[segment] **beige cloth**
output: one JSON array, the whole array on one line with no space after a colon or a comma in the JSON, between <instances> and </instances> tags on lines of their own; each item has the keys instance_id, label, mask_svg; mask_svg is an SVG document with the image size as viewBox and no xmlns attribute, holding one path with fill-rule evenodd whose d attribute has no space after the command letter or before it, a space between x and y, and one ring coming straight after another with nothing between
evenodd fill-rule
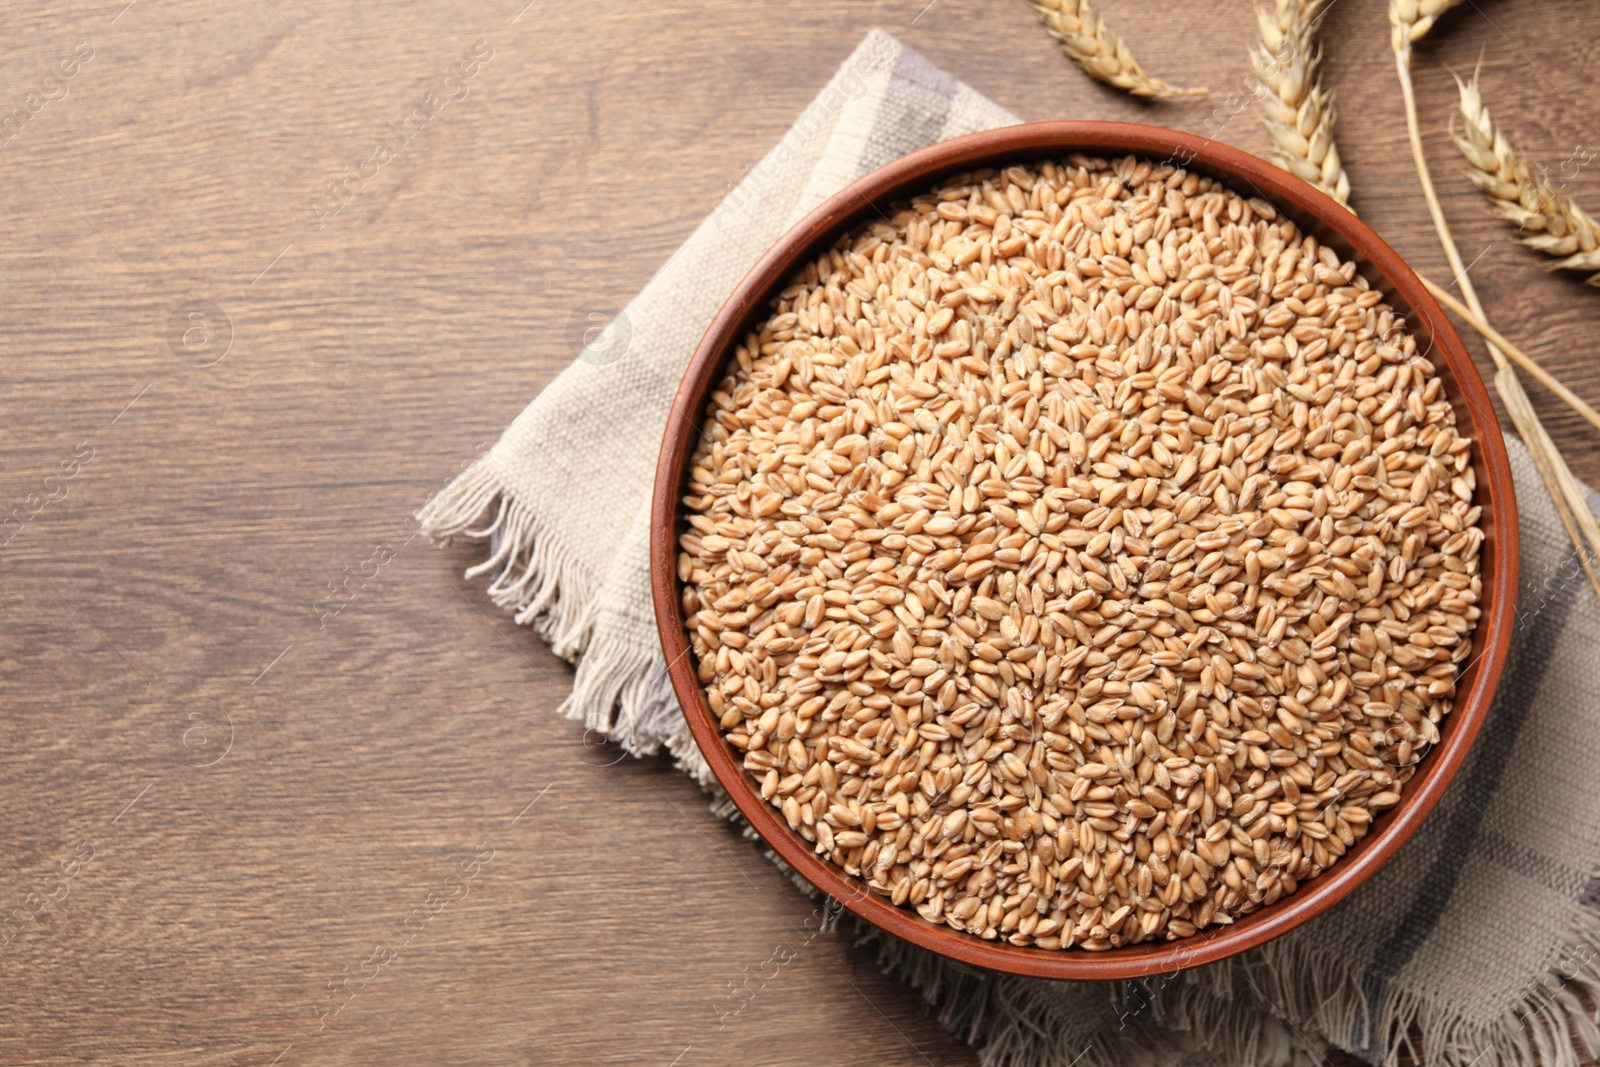
<instances>
[{"instance_id":1,"label":"beige cloth","mask_svg":"<svg viewBox=\"0 0 1600 1067\"><path fill-rule=\"evenodd\" d=\"M1225 1063L1232 1067L1316 1060L1329 1042L1388 1065L1410 1052L1429 1064L1571 1067L1600 1048L1600 1032L1573 992L1600 990L1600 791L1593 786L1600 731L1600 612L1524 449L1511 442L1523 522L1518 634L1493 715L1453 789L1414 840L1367 885L1328 915L1246 956L1165 980L1103 984L1047 983L962 968L869 929L886 966L923 990L944 1024L981 1047L984 1064L1012 1067ZM868 36L792 128L590 347L528 406L490 451L420 513L425 530L437 539L464 533L485 517L489 558L467 573L489 575L491 596L577 665L574 691L562 710L642 755L667 749L710 790L717 792L667 684L651 606L648 561L651 485L667 410L689 356L709 321L747 269L794 221L847 183L916 147L1018 120L877 30Z\"/></svg>"}]
</instances>

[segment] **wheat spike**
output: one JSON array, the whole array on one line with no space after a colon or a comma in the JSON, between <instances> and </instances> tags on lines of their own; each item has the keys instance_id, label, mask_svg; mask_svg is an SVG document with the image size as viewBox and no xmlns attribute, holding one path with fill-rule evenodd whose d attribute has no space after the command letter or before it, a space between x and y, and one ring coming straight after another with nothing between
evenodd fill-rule
<instances>
[{"instance_id":1,"label":"wheat spike","mask_svg":"<svg viewBox=\"0 0 1600 1067\"><path fill-rule=\"evenodd\" d=\"M1323 89L1319 75L1321 51L1314 38L1322 15L1327 9L1326 0L1276 0L1275 10L1258 10L1262 44L1251 49L1255 71L1266 90L1261 96L1265 122L1275 142L1277 158L1284 169L1321 190L1347 207L1350 187L1333 135L1335 115L1332 95Z\"/></svg>"},{"instance_id":2,"label":"wheat spike","mask_svg":"<svg viewBox=\"0 0 1600 1067\"><path fill-rule=\"evenodd\" d=\"M1563 269L1600 272L1600 223L1575 204L1570 198L1558 195L1542 177L1534 176L1525 160L1513 149L1483 103L1476 78L1463 82L1458 76L1459 112L1464 121L1464 133L1453 134L1456 143L1471 166L1466 175L1489 197L1491 213L1518 226L1518 242L1557 259L1547 265L1550 270ZM1600 287L1600 273L1591 274L1587 284Z\"/></svg>"},{"instance_id":3,"label":"wheat spike","mask_svg":"<svg viewBox=\"0 0 1600 1067\"><path fill-rule=\"evenodd\" d=\"M1203 88L1186 89L1177 87L1148 75L1119 36L1108 27L1088 0L1031 0L1048 32L1060 41L1066 53L1092 77L1136 96L1147 98L1166 98L1206 94Z\"/></svg>"}]
</instances>

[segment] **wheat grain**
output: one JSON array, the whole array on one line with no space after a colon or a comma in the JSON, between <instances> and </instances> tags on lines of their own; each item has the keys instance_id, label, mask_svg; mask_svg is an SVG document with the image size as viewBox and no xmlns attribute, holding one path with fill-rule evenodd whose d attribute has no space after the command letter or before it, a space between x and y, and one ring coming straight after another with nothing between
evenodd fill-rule
<instances>
[{"instance_id":1,"label":"wheat grain","mask_svg":"<svg viewBox=\"0 0 1600 1067\"><path fill-rule=\"evenodd\" d=\"M1392 30L1392 45L1397 52L1403 48L1407 49L1431 30L1439 17L1449 10L1460 5L1464 0L1391 0L1389 12Z\"/></svg>"},{"instance_id":2,"label":"wheat grain","mask_svg":"<svg viewBox=\"0 0 1600 1067\"><path fill-rule=\"evenodd\" d=\"M1319 74L1321 51L1316 42L1316 30L1327 9L1326 0L1276 0L1274 9L1257 11L1262 43L1252 49L1252 62L1265 91L1261 95L1265 122L1275 142L1277 158L1285 169L1347 206L1350 188L1334 138L1335 115L1332 96L1323 89Z\"/></svg>"},{"instance_id":3,"label":"wheat grain","mask_svg":"<svg viewBox=\"0 0 1600 1067\"><path fill-rule=\"evenodd\" d=\"M1064 51L1092 77L1139 97L1148 98L1167 98L1206 94L1203 88L1180 88L1148 75L1122 39L1109 28L1088 0L1030 0L1048 31L1062 44Z\"/></svg>"},{"instance_id":4,"label":"wheat grain","mask_svg":"<svg viewBox=\"0 0 1600 1067\"><path fill-rule=\"evenodd\" d=\"M1464 121L1462 133L1454 134L1454 140L1471 166L1466 174L1489 199L1491 213L1518 226L1517 241L1556 259L1546 268L1594 272L1586 282L1600 287L1600 224L1569 198L1556 194L1545 180L1534 175L1524 159L1515 151L1484 105L1476 78L1466 82L1458 77L1459 112Z\"/></svg>"},{"instance_id":5,"label":"wheat grain","mask_svg":"<svg viewBox=\"0 0 1600 1067\"><path fill-rule=\"evenodd\" d=\"M1400 795L1454 699L1456 666L1469 656L1481 585L1471 441L1459 434L1443 384L1393 311L1351 265L1256 201L1166 163L1079 158L960 175L847 236L806 265L736 352L708 405L705 435L690 465L678 564L686 622L707 700L763 797L827 860L880 895L954 928L1019 945L1102 950L1134 942L1185 937L1272 903L1332 865Z\"/></svg>"}]
</instances>

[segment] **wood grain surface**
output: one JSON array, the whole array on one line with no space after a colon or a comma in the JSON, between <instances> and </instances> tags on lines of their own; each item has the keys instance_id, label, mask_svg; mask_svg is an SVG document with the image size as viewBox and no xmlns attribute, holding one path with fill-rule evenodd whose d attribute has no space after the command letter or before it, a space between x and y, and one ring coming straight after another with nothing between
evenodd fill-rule
<instances>
[{"instance_id":1,"label":"wood grain surface","mask_svg":"<svg viewBox=\"0 0 1600 1067\"><path fill-rule=\"evenodd\" d=\"M812 908L664 762L623 760L556 715L571 671L460 576L478 553L466 544L438 552L414 535L408 516L569 361L568 318L599 302L625 303L816 93L869 27L880 26L1025 118L1128 118L1205 132L1254 152L1268 142L1245 95L1250 4L1103 1L1153 74L1214 89L1211 99L1147 107L1088 81L1058 53L1022 0L689 0L375 5L297 0L25 5L5 0L0 82L4 327L0 332L0 913L0 1063L251 1064L973 1064L977 1058L843 938L807 931ZM1600 142L1592 72L1600 65L1600 9L1585 0L1468 0L1419 52L1419 96L1445 206L1493 321L1592 404L1600 404L1600 292L1551 275L1481 208L1448 143L1449 75L1482 60L1485 95L1529 155L1556 170ZM1326 23L1329 80L1340 96L1342 146L1361 215L1424 273L1449 280L1411 173L1381 0L1338 0ZM1534 401L1578 475L1600 482L1596 434L1531 384ZM433 113L388 159L370 148L420 106ZM1600 173L1588 168L1566 190L1600 205ZM328 182L348 190L332 215Z\"/></svg>"}]
</instances>

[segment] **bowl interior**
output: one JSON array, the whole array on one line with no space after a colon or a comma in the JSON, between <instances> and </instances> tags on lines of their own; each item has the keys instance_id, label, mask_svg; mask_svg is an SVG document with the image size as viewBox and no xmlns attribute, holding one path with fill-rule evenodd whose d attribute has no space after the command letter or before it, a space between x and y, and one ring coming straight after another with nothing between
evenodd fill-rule
<instances>
[{"instance_id":1,"label":"bowl interior","mask_svg":"<svg viewBox=\"0 0 1600 1067\"><path fill-rule=\"evenodd\" d=\"M1411 835L1447 788L1487 713L1509 642L1516 587L1517 527L1510 471L1501 432L1482 380L1446 315L1392 249L1345 209L1296 178L1236 149L1174 131L1122 123L1050 122L1003 128L932 146L889 164L831 198L794 227L752 268L711 324L689 365L669 417L656 481L651 548L653 599L671 680L697 743L726 791L769 846L816 887L865 920L914 944L966 963L1033 977L1092 980L1145 977L1221 959L1278 936L1330 907L1360 884ZM736 751L724 739L697 679L685 632L675 566L682 492L709 390L737 342L769 312L770 302L799 266L892 201L920 193L950 174L1021 160L1063 157L1074 153L1099 156L1138 155L1218 178L1243 195L1264 198L1309 235L1351 260L1400 315L1437 367L1460 423L1471 433L1484 540L1480 564L1484 587L1472 656L1459 676L1455 707L1440 726L1441 740L1423 759L1397 806L1375 820L1368 833L1329 869L1290 895L1229 925L1211 927L1188 939L1134 945L1101 952L1023 948L956 931L865 892L863 885L820 858L758 794Z\"/></svg>"}]
</instances>

